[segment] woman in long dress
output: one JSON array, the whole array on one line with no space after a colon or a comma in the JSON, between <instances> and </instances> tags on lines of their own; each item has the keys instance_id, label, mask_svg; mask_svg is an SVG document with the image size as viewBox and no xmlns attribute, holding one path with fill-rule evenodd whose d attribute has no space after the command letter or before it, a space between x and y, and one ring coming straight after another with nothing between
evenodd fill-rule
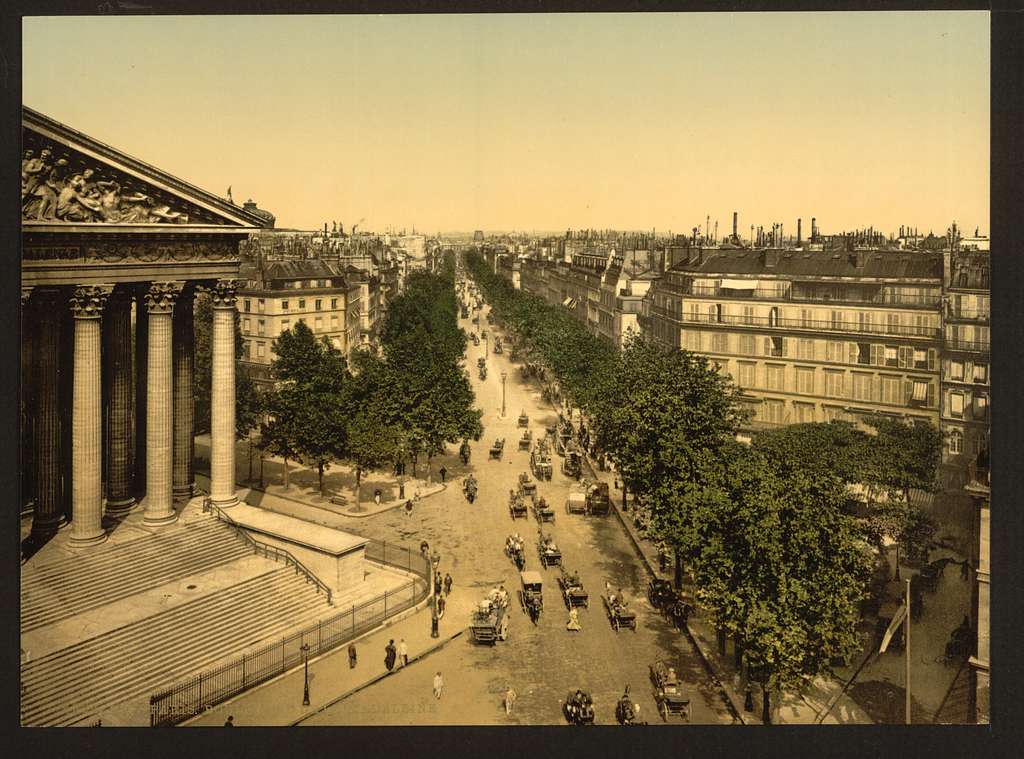
<instances>
[{"instance_id":1,"label":"woman in long dress","mask_svg":"<svg viewBox=\"0 0 1024 759\"><path fill-rule=\"evenodd\" d=\"M579 622L577 609L574 607L569 609L569 620L567 624L567 630L572 631L580 631L581 627Z\"/></svg>"}]
</instances>

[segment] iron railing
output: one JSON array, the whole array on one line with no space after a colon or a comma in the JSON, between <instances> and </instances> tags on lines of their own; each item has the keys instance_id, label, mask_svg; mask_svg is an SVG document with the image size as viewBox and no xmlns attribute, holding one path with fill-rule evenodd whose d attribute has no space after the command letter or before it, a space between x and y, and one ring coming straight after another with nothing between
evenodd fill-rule
<instances>
[{"instance_id":1,"label":"iron railing","mask_svg":"<svg viewBox=\"0 0 1024 759\"><path fill-rule=\"evenodd\" d=\"M233 528L235 532L239 535L253 547L254 553L276 561L282 561L287 565L293 565L297 574L301 573L305 576L307 583L311 582L315 584L318 593L323 591L326 596L328 604L332 604L332 590L288 551L257 540L233 520L221 509L213 504L211 499L206 498L202 507L204 512L214 511L221 520Z\"/></svg>"},{"instance_id":2,"label":"iron railing","mask_svg":"<svg viewBox=\"0 0 1024 759\"><path fill-rule=\"evenodd\" d=\"M796 289L776 288L757 288L749 290L730 290L717 286L709 286L693 285L688 293L685 287L674 289L684 295L689 295L701 297L718 297L734 299L747 299L809 302L836 305L893 305L911 307L927 307L932 308L940 304L941 296L937 294L927 295L904 294L884 291L876 295L868 296L850 294L832 295L812 291L808 292Z\"/></svg>"},{"instance_id":3,"label":"iron railing","mask_svg":"<svg viewBox=\"0 0 1024 759\"><path fill-rule=\"evenodd\" d=\"M955 350L967 351L985 353L989 353L990 349L990 341L971 340L947 337L945 342L947 348Z\"/></svg>"},{"instance_id":4,"label":"iron railing","mask_svg":"<svg viewBox=\"0 0 1024 759\"><path fill-rule=\"evenodd\" d=\"M792 329L831 332L843 332L933 338L939 337L940 329L935 326L865 322L842 320L821 320L776 316L764 316L725 314L703 314L686 311L681 313L654 306L650 306L654 313L671 318L683 323L711 324Z\"/></svg>"},{"instance_id":5,"label":"iron railing","mask_svg":"<svg viewBox=\"0 0 1024 759\"><path fill-rule=\"evenodd\" d=\"M312 659L348 642L377 627L387 619L414 607L429 595L432 587L431 567L427 558L406 548L371 539L365 550L366 558L416 575L419 579L342 611L281 639L242 656L221 666L198 674L150 697L150 723L152 727L169 727L185 721L242 692L278 676L303 663L303 647L309 645L305 655Z\"/></svg>"}]
</instances>

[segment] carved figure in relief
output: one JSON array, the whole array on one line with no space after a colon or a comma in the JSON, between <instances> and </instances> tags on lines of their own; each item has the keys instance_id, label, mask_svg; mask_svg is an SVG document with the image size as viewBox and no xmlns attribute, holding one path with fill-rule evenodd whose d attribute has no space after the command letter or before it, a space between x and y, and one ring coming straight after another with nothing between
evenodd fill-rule
<instances>
[{"instance_id":1,"label":"carved figure in relief","mask_svg":"<svg viewBox=\"0 0 1024 759\"><path fill-rule=\"evenodd\" d=\"M22 173L23 177L22 196L23 205L31 201L34 195L35 188L43 181L43 172L47 170L51 151L44 148L38 158L30 157L23 163Z\"/></svg>"},{"instance_id":2,"label":"carved figure in relief","mask_svg":"<svg viewBox=\"0 0 1024 759\"><path fill-rule=\"evenodd\" d=\"M85 180L81 174L75 174L66 184L57 197L56 214L58 218L68 221L93 221L100 209L98 203L84 195L85 187Z\"/></svg>"},{"instance_id":3,"label":"carved figure in relief","mask_svg":"<svg viewBox=\"0 0 1024 759\"><path fill-rule=\"evenodd\" d=\"M39 220L51 220L56 218L57 197L64 186L64 177L68 163L67 159L61 158L51 167L45 182L38 183L33 192L33 200L29 203L30 213L34 211L35 218Z\"/></svg>"}]
</instances>

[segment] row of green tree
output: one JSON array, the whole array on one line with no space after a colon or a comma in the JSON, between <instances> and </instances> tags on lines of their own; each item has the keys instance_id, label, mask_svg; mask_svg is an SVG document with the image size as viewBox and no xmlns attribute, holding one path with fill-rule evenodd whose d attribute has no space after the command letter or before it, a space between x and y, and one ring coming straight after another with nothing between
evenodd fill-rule
<instances>
[{"instance_id":1,"label":"row of green tree","mask_svg":"<svg viewBox=\"0 0 1024 759\"><path fill-rule=\"evenodd\" d=\"M684 350L669 350L639 337L629 341L621 354L595 361L596 370L564 381L564 389L587 415L596 445L611 459L638 507L649 514L654 535L672 549L677 561L677 585L684 567L693 579L698 600L719 630L733 636L753 677L763 683L763 719L770 720L769 692L799 688L810 678L830 671L834 662L848 660L858 645L856 629L883 538L892 538L909 547L919 546L931 536L932 525L910 502L911 489L934 490L942 439L933 427L886 418L870 419L868 432L846 422L795 425L757 434L751 446L736 441L748 415L736 385L704 357ZM524 338L562 328L562 315L554 314L549 325L541 324L553 309L536 307L536 298L516 291L490 272L479 256L468 254L468 268L499 318L515 329L524 322L531 326ZM531 342L558 374L558 347ZM601 341L586 334L592 343L578 349L583 356L602 357Z\"/></svg>"},{"instance_id":2,"label":"row of green tree","mask_svg":"<svg viewBox=\"0 0 1024 759\"><path fill-rule=\"evenodd\" d=\"M446 445L482 435L481 412L473 407L474 396L462 362L467 336L457 325L457 301L454 291L453 268L450 260L440 274L415 271L408 276L404 292L390 303L380 334L380 350L358 348L352 351L350 361L324 337L319 338L301 321L275 339L270 374L273 384L269 390L257 393L243 370L237 374L238 404L236 415L239 440L259 427L258 446L263 453L284 458L287 489L289 461L317 468L320 494L324 495L324 475L334 463L348 463L356 473L356 503L362 478L367 471L412 462L414 477L420 456L427 457L428 473L432 458L445 450ZM197 392L197 425L204 416L208 430L208 349L197 343L197 373L205 395Z\"/></svg>"}]
</instances>

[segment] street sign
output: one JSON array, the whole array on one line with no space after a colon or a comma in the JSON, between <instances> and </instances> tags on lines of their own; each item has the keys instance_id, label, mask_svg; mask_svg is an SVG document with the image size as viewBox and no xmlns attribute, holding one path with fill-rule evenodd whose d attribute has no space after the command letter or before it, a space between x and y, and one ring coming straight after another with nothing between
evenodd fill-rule
<instances>
[{"instance_id":1,"label":"street sign","mask_svg":"<svg viewBox=\"0 0 1024 759\"><path fill-rule=\"evenodd\" d=\"M880 654L885 652L893 636L906 616L907 612L907 607L904 602L899 608L894 615L884 635L879 651Z\"/></svg>"}]
</instances>

